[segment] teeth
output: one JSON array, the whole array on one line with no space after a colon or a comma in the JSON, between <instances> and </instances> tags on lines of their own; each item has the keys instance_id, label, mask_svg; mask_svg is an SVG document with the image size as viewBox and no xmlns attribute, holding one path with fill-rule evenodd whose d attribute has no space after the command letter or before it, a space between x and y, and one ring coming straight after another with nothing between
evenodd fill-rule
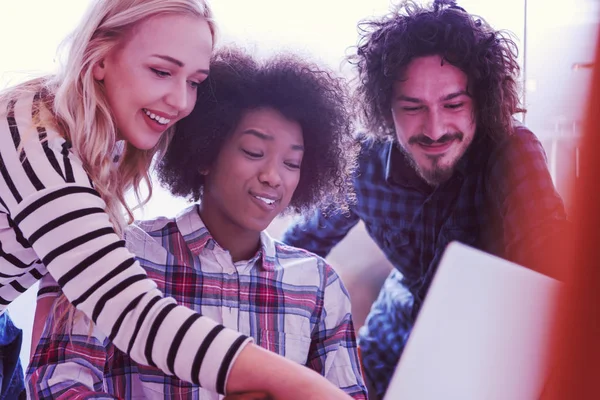
<instances>
[{"instance_id":1,"label":"teeth","mask_svg":"<svg viewBox=\"0 0 600 400\"><path fill-rule=\"evenodd\" d=\"M273 200L266 198L258 196L254 196L258 199L264 202L269 205L270 205L274 204L275 200Z\"/></svg>"},{"instance_id":2,"label":"teeth","mask_svg":"<svg viewBox=\"0 0 600 400\"><path fill-rule=\"evenodd\" d=\"M159 123L163 125L169 124L168 123L172 120L162 117L158 116L145 109L144 110L144 111L150 118L155 120Z\"/></svg>"}]
</instances>

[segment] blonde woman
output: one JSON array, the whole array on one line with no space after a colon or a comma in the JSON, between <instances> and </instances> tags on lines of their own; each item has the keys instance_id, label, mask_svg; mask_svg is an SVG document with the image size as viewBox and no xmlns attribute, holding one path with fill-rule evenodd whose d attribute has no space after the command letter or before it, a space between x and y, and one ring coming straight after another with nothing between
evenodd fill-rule
<instances>
[{"instance_id":1,"label":"blonde woman","mask_svg":"<svg viewBox=\"0 0 600 400\"><path fill-rule=\"evenodd\" d=\"M256 346L246 337L163 297L124 245L120 235L127 222L122 213L123 206L131 220L131 212L124 200L124 193L148 180L148 170L152 157L166 148L174 124L192 111L195 103L197 85L207 77L215 30L210 11L203 0L95 0L70 39L69 53L61 70L55 75L28 82L3 94L0 102L0 312L23 291L48 273L57 281L67 298L105 333L118 348L140 363L160 368L164 372L220 393L263 390L276 398L299 399L315 398L334 399L348 397L317 374ZM117 164L112 157L118 141L123 141L124 149Z\"/></svg>"},{"instance_id":2,"label":"blonde woman","mask_svg":"<svg viewBox=\"0 0 600 400\"><path fill-rule=\"evenodd\" d=\"M158 177L171 193L198 202L179 213L177 217L138 221L124 231L127 246L163 293L175 297L179 302L253 338L258 345L316 371L356 400L367 399L360 368L348 294L339 276L324 260L304 250L286 246L270 237L266 229L277 216L287 211L301 212L338 199L341 205L346 195L345 178L354 158L354 143L352 139L344 87L334 75L316 65L296 57L280 55L260 62L243 50L224 47L213 56L209 78L198 87L197 103L192 113L177 124L176 133L157 169ZM66 326L60 318L60 311L48 318L39 344L31 357L26 380L29 398L33 400L53 399L66 392L75 399L90 396L105 398L160 400L164 399L219 400L222 396L135 362L118 350L83 317ZM60 304L62 297L55 300L56 308L63 311L68 304Z\"/></svg>"}]
</instances>

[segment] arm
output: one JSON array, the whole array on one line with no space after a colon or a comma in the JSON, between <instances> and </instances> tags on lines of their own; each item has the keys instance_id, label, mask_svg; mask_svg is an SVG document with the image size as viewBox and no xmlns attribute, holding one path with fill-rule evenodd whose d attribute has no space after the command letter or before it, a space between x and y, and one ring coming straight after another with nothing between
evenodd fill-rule
<instances>
[{"instance_id":1,"label":"arm","mask_svg":"<svg viewBox=\"0 0 600 400\"><path fill-rule=\"evenodd\" d=\"M32 331L32 337L30 350L30 354L34 354L37 346L42 336L45 324L45 319L52 311L52 306L54 302L54 298L47 297L45 298L38 298L36 305Z\"/></svg>"},{"instance_id":2,"label":"arm","mask_svg":"<svg viewBox=\"0 0 600 400\"><path fill-rule=\"evenodd\" d=\"M490 201L502 220L504 235L505 257L512 261L559 279L560 275L553 265L563 253L561 244L568 224L563 203L554 186L547 166L546 157L541 144L532 133L522 127L515 132L492 158L486 190Z\"/></svg>"},{"instance_id":3,"label":"arm","mask_svg":"<svg viewBox=\"0 0 600 400\"><path fill-rule=\"evenodd\" d=\"M1 252L0 276L19 279L41 279L30 270L31 254L35 255L58 283L69 300L98 326L118 348L138 363L158 367L164 372L219 393L234 391L267 391L283 398L309 398L323 391L333 399L344 398L343 393L336 391L324 380L315 379L316 374L309 375L293 363L248 344L250 339L182 306L178 306L172 298L164 298L114 230L105 210L105 204L94 189L81 163L69 150L64 141L55 132L43 131L48 139L45 143L37 139L41 132L31 125L32 98L21 98L17 107L9 106L8 115L15 118L0 118L0 213L3 217L1 228L12 236L29 259L14 260L21 254ZM301 387L297 397L289 396L290 385ZM278 379L271 373L278 371L286 379ZM307 384L314 379L313 387Z\"/></svg>"},{"instance_id":4,"label":"arm","mask_svg":"<svg viewBox=\"0 0 600 400\"><path fill-rule=\"evenodd\" d=\"M6 214L7 225L12 226L23 248L29 247L57 282L69 300L96 324L123 351L127 353L137 362L158 367L183 379L223 393L231 365L248 339L236 332L224 329L213 321L175 304L173 299L163 297L115 232L105 211L105 204L95 191L81 163L69 150L65 142L55 133L46 130L48 142L37 141L38 132L31 124L31 98L28 104L9 107L8 114L13 116L11 122L12 130L0 125L2 167L4 172L0 179L0 203ZM2 263L2 273L6 275L24 270L20 265L8 266ZM0 121L6 124L10 118Z\"/></svg>"},{"instance_id":5,"label":"arm","mask_svg":"<svg viewBox=\"0 0 600 400\"><path fill-rule=\"evenodd\" d=\"M351 303L347 292L340 278L330 266L325 265L324 270L325 287L321 307L316 310L320 315L312 333L312 340L307 361L307 366L319 373L355 399L367 399L367 394L358 355L356 338L351 313Z\"/></svg>"},{"instance_id":6,"label":"arm","mask_svg":"<svg viewBox=\"0 0 600 400\"><path fill-rule=\"evenodd\" d=\"M41 337L49 315L52 313L54 303L60 294L60 289L57 284L50 275L45 275L40 281L38 292L32 332L32 337L30 354L34 354Z\"/></svg>"},{"instance_id":7,"label":"arm","mask_svg":"<svg viewBox=\"0 0 600 400\"><path fill-rule=\"evenodd\" d=\"M54 399L72 399L76 400L91 399L117 399L104 391L104 371L107 358L107 353L104 343L106 337L93 328L88 319L80 314L72 325L65 321L58 324L54 318L53 311L48 316L39 343L32 355L26 378L28 397L33 400ZM69 304L64 301L62 306L57 309L57 315L67 310ZM53 298L43 298L38 301L52 301L51 310L59 297ZM39 317L39 306L36 310L36 318Z\"/></svg>"},{"instance_id":8,"label":"arm","mask_svg":"<svg viewBox=\"0 0 600 400\"><path fill-rule=\"evenodd\" d=\"M326 257L334 246L338 243L346 236L350 229L358 223L359 218L352 210L344 211L335 210L325 213L321 209L317 209L312 213L305 217L301 216L288 228L283 237L282 241L289 245L299 248L305 249L322 257Z\"/></svg>"}]
</instances>

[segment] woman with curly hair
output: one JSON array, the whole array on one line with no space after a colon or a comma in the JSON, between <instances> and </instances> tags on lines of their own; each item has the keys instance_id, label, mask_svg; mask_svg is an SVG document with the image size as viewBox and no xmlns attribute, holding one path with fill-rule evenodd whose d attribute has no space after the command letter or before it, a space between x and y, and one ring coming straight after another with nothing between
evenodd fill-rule
<instances>
[{"instance_id":1,"label":"woman with curly hair","mask_svg":"<svg viewBox=\"0 0 600 400\"><path fill-rule=\"evenodd\" d=\"M348 92L345 82L331 72L301 60L293 55L279 55L262 64L239 49L230 48L220 50L211 62L211 75L198 94L196 108L189 117L179 123L177 133L162 161L158 166L160 180L176 195L189 198L195 201L202 199L204 204L209 200L202 195L208 190L209 175L204 173L224 157L220 151L226 151L238 137L234 134L251 114L262 121L264 114L276 114L297 125L302 134L301 143L297 147L296 161L287 167L296 171L295 177L298 181L287 194L293 197L276 205L275 214L288 210L300 213L308 211L314 207L333 202L343 208L347 205L348 179L355 165L356 145L351 133L352 125L348 109ZM250 152L247 157L261 159L263 151ZM271 138L267 138L265 143L271 143ZM256 134L257 139L264 135ZM253 136L240 136L247 139Z\"/></svg>"},{"instance_id":2,"label":"woman with curly hair","mask_svg":"<svg viewBox=\"0 0 600 400\"><path fill-rule=\"evenodd\" d=\"M566 217L563 204L555 189L547 167L544 151L535 135L516 121L513 116L522 111L519 104L517 49L509 34L494 29L481 18L468 13L451 0L438 0L427 6L404 1L387 15L360 23L361 36L355 54L350 59L358 72L357 101L366 130L353 183L358 198L347 213L330 213L327 217L318 211L288 230L283 242L307 249L324 257L360 220L395 268L388 277L358 337L366 372L378 395L384 394L446 246L452 241L458 241L540 271L552 274L534 255L558 250L551 243L564 232Z\"/></svg>"},{"instance_id":3,"label":"woman with curly hair","mask_svg":"<svg viewBox=\"0 0 600 400\"><path fill-rule=\"evenodd\" d=\"M283 56L261 63L238 50L220 50L211 61L209 77L199 86L196 106L192 113L177 124L176 132L158 168L158 177L174 194L197 201L173 219L163 218L139 222L126 230L125 237L129 248L162 292L207 317L253 338L258 345L315 371L354 398L367 399L360 366L348 295L338 275L323 259L304 250L288 246L271 238L265 230L275 217L286 211L304 212L317 204L346 199L348 174L353 165L354 148L346 105L346 92L343 82L320 68L290 56ZM148 398L220 399L218 394L164 374L158 369L138 364L119 351L86 320L78 320L66 332L50 316L38 352L53 354L65 348L79 359L68 375L53 376L54 366L44 366L46 373L36 374L35 386L39 388L54 387L65 393L76 388L125 399ZM190 339L179 338L184 349Z\"/></svg>"},{"instance_id":4,"label":"woman with curly hair","mask_svg":"<svg viewBox=\"0 0 600 400\"><path fill-rule=\"evenodd\" d=\"M54 278L72 306L67 321L75 317L75 308L90 319L116 346L137 361L220 393L257 390L269 391L274 397L304 399L313 396L348 398L345 394L321 377L255 345L247 336L229 329L163 295L125 246L122 235L134 205L126 201L126 193L149 181L149 168L154 156L163 152L172 136L175 124L194 109L198 85L206 78L215 40L216 27L210 7L204 0L93 0L78 25L65 41L56 73L28 81L0 92L0 369L1 373L0 398L16 399L25 396L22 372L19 362L21 331L13 326L6 307L37 282ZM42 285L33 332L39 332L51 309L45 307L48 286ZM62 393L60 386L43 387L39 393L27 393L31 399L40 396L73 398L74 392ZM64 356L76 362L66 347L55 353L43 353L37 364L51 363ZM58 375L69 370L64 365L54 371ZM114 155L120 148L121 152L116 163ZM185 347L181 346L181 337L186 339Z\"/></svg>"},{"instance_id":5,"label":"woman with curly hair","mask_svg":"<svg viewBox=\"0 0 600 400\"><path fill-rule=\"evenodd\" d=\"M90 318L115 346L139 363L159 368L165 373L220 393L263 390L280 399L332 398L341 399L349 397L324 378L252 343L251 339L177 303L160 291L125 246L122 235L136 205L126 201L126 193L148 183L150 163L167 148L176 124L193 110L199 84L207 78L217 28L210 8L205 0L93 0L75 30L67 37L56 73L25 82L0 93L0 355L0 372L4 370L0 398L25 396L19 359L20 331L14 327L6 309L9 304L37 282L42 281L34 326L35 344L53 302L51 290L60 287L63 302L72 302L65 322L76 319L75 309ZM43 352L31 365L44 365L67 359L76 367L76 359L66 346L57 352ZM28 393L28 397L74 397L74 392L63 393L59 385ZM62 364L59 369L37 371L61 374L70 368Z\"/></svg>"}]
</instances>

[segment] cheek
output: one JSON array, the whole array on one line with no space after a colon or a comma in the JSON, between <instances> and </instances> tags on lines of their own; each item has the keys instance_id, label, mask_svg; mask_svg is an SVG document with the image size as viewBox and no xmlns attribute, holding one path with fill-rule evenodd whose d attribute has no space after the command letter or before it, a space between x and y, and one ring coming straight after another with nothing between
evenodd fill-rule
<instances>
[{"instance_id":1,"label":"cheek","mask_svg":"<svg viewBox=\"0 0 600 400\"><path fill-rule=\"evenodd\" d=\"M397 138L401 143L407 143L409 138L413 136L422 132L422 123L421 118L417 115L396 115L394 118L394 126Z\"/></svg>"},{"instance_id":2,"label":"cheek","mask_svg":"<svg viewBox=\"0 0 600 400\"><path fill-rule=\"evenodd\" d=\"M207 180L204 187L205 195L207 194L211 196L221 207L230 208L232 200L238 198L235 192L235 180L229 178L232 178L226 174L221 173L215 174L213 173L210 179Z\"/></svg>"},{"instance_id":3,"label":"cheek","mask_svg":"<svg viewBox=\"0 0 600 400\"><path fill-rule=\"evenodd\" d=\"M106 86L106 94L110 104L109 104L114 113L118 113L120 108L124 113L126 109L131 112L131 108L137 108L141 109L145 106L149 99L152 99L153 87L150 82L144 82L140 83L141 78L132 78L126 83L124 85L121 79L117 82L111 82L111 84Z\"/></svg>"},{"instance_id":4,"label":"cheek","mask_svg":"<svg viewBox=\"0 0 600 400\"><path fill-rule=\"evenodd\" d=\"M289 188L293 191L295 191L297 188L300 181L300 173L297 173L292 179L290 185L289 183Z\"/></svg>"},{"instance_id":5,"label":"cheek","mask_svg":"<svg viewBox=\"0 0 600 400\"><path fill-rule=\"evenodd\" d=\"M419 133L417 128L411 124L407 124L405 120L403 122L395 125L396 136L399 143L408 144L409 138Z\"/></svg>"},{"instance_id":6,"label":"cheek","mask_svg":"<svg viewBox=\"0 0 600 400\"><path fill-rule=\"evenodd\" d=\"M123 103L126 103L128 98L128 93L124 92L119 84L118 80L114 80L111 76L104 79L104 90L107 101L109 106L115 115L118 115L120 109L122 109Z\"/></svg>"},{"instance_id":7,"label":"cheek","mask_svg":"<svg viewBox=\"0 0 600 400\"><path fill-rule=\"evenodd\" d=\"M476 126L476 122L473 117L471 113L470 112L464 114L458 124L458 127L463 134L467 137L472 137L474 134Z\"/></svg>"},{"instance_id":8,"label":"cheek","mask_svg":"<svg viewBox=\"0 0 600 400\"><path fill-rule=\"evenodd\" d=\"M180 112L180 116L179 120L189 115L193 110L196 104L197 98L197 91L195 90L190 90L188 96L187 106L185 110L181 113Z\"/></svg>"},{"instance_id":9,"label":"cheek","mask_svg":"<svg viewBox=\"0 0 600 400\"><path fill-rule=\"evenodd\" d=\"M219 184L226 189L228 193L238 193L242 190L247 187L248 182L255 172L251 163L244 162L244 160L232 157L230 158L224 157L230 161L219 166Z\"/></svg>"},{"instance_id":10,"label":"cheek","mask_svg":"<svg viewBox=\"0 0 600 400\"><path fill-rule=\"evenodd\" d=\"M286 196L289 200L290 199L292 198L294 193L298 187L300 180L300 173L294 173L287 177L286 178L285 184L286 190Z\"/></svg>"}]
</instances>

